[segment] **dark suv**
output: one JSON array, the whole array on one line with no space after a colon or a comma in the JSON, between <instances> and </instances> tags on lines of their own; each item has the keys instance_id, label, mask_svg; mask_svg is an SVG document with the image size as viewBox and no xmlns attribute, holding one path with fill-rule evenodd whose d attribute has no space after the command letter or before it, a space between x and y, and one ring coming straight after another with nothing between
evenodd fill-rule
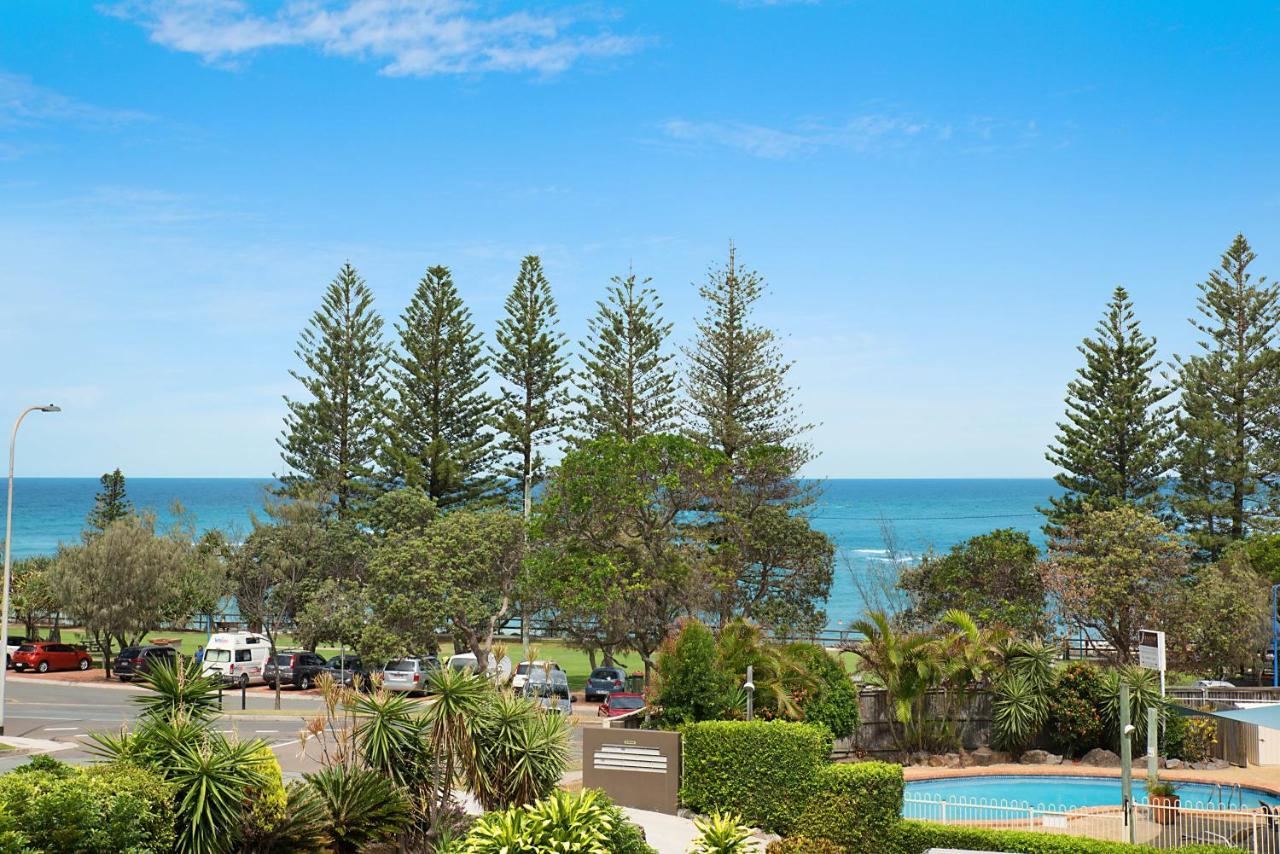
<instances>
[{"instance_id":1,"label":"dark suv","mask_svg":"<svg viewBox=\"0 0 1280 854\"><path fill-rule=\"evenodd\" d=\"M329 659L324 669L332 676L334 682L349 687L364 691L371 690L372 686L372 676L359 656L350 654L337 655Z\"/></svg>"},{"instance_id":2,"label":"dark suv","mask_svg":"<svg viewBox=\"0 0 1280 854\"><path fill-rule=\"evenodd\" d=\"M281 685L291 685L305 691L313 686L318 675L325 670L326 661L322 656L306 651L284 651L276 654L274 660L268 660L263 669L263 677L268 687L275 688L278 680Z\"/></svg>"},{"instance_id":3,"label":"dark suv","mask_svg":"<svg viewBox=\"0 0 1280 854\"><path fill-rule=\"evenodd\" d=\"M161 645L148 645L127 647L121 650L113 663L112 670L121 681L129 681L138 676L150 673L157 665L164 664L170 667L176 666L177 652L173 647Z\"/></svg>"}]
</instances>

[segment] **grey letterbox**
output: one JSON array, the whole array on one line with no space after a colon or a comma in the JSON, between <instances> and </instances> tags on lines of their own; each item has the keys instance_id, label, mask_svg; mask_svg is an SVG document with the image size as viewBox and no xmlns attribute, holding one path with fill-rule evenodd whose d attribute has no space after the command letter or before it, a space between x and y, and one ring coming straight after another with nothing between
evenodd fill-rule
<instances>
[{"instance_id":1,"label":"grey letterbox","mask_svg":"<svg viewBox=\"0 0 1280 854\"><path fill-rule=\"evenodd\" d=\"M681 746L679 733L630 729L606 729L583 728L583 787L601 789L621 806L673 814L677 812L681 767Z\"/></svg>"}]
</instances>

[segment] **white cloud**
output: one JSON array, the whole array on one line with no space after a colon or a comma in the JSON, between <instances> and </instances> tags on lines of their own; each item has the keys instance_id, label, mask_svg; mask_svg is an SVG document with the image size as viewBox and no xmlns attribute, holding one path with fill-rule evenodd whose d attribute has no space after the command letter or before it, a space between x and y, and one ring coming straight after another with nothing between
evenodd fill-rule
<instances>
[{"instance_id":1,"label":"white cloud","mask_svg":"<svg viewBox=\"0 0 1280 854\"><path fill-rule=\"evenodd\" d=\"M789 126L777 127L738 121L672 119L660 124L660 130L668 139L689 146L730 148L755 157L775 159L809 155L825 150L841 150L859 153L870 153L932 143L951 143L960 151L975 152L1019 147L1029 143L1040 135L1035 121L1013 121L978 116L957 123L931 121L913 117L877 112L860 114L840 121L806 120Z\"/></svg>"},{"instance_id":2,"label":"white cloud","mask_svg":"<svg viewBox=\"0 0 1280 854\"><path fill-rule=\"evenodd\" d=\"M63 123L91 127L113 127L150 119L146 114L135 111L104 108L80 101L36 84L29 77L0 71L0 126L30 126ZM23 152L15 150L15 155Z\"/></svg>"},{"instance_id":3,"label":"white cloud","mask_svg":"<svg viewBox=\"0 0 1280 854\"><path fill-rule=\"evenodd\" d=\"M153 41L171 49L197 54L210 63L232 64L242 57L264 49L289 46L313 48L332 55L379 62L384 74L399 76L492 72L558 73L583 59L623 55L639 49L642 39L610 33L595 16L519 11L486 13L478 4L464 0L289 0L266 14L260 4L234 0L128 0L106 7L107 12L143 25Z\"/></svg>"},{"instance_id":4,"label":"white cloud","mask_svg":"<svg viewBox=\"0 0 1280 854\"><path fill-rule=\"evenodd\" d=\"M926 134L940 135L945 129L917 120L880 114L867 114L854 117L838 124L808 121L786 129L735 121L709 121L697 122L679 119L669 120L662 125L663 132L672 139L688 143L716 145L735 149L754 156L769 158L782 158L802 154L810 154L825 148L839 148L862 152L897 145Z\"/></svg>"}]
</instances>

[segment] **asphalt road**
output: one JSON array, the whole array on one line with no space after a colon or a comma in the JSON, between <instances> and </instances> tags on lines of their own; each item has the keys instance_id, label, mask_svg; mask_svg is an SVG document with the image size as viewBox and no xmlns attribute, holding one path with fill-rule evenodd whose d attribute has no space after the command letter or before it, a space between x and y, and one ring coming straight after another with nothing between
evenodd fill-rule
<instances>
[{"instance_id":1,"label":"asphalt road","mask_svg":"<svg viewBox=\"0 0 1280 854\"><path fill-rule=\"evenodd\" d=\"M91 761L95 757L86 749L85 738L89 732L117 732L123 727L131 727L138 714L133 700L143 689L120 683L88 682L70 683L57 681L57 674L17 676L9 672L4 730L6 735L55 741L69 746L53 754L65 762L80 763ZM274 711L274 693L261 689L245 692L245 709L242 713L240 691L228 691L224 696L225 713L216 720L215 728L242 739L260 738L270 746L288 777L319 768L318 745L312 740L304 754L298 735L307 718L321 712L321 699L313 693L281 691L281 712ZM0 772L7 771L27 761L27 757L0 754ZM581 726L574 725L571 737L571 755L575 760L581 757ZM582 710L587 715L594 715L593 706Z\"/></svg>"}]
</instances>

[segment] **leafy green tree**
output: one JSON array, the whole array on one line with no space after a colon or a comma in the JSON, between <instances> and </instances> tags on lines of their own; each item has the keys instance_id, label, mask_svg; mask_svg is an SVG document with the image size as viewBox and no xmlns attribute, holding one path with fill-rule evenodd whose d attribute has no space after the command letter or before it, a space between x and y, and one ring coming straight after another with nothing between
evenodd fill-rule
<instances>
[{"instance_id":1,"label":"leafy green tree","mask_svg":"<svg viewBox=\"0 0 1280 854\"><path fill-rule=\"evenodd\" d=\"M730 243L727 264L709 271L707 283L698 290L707 307L704 317L698 321L695 341L684 351L687 363L685 390L688 401L688 428L693 439L722 452L732 461L746 448L763 445L786 447L791 453L792 474L810 457L809 448L796 440L809 426L798 422L792 389L785 384L791 364L783 359L775 332L753 320L757 303L765 294L765 284L758 274L737 262L735 247Z\"/></svg>"},{"instance_id":2,"label":"leafy green tree","mask_svg":"<svg viewBox=\"0 0 1280 854\"><path fill-rule=\"evenodd\" d=\"M1104 723L1102 711L1106 698L1106 688L1099 671L1094 665L1083 662L1074 662L1066 665L1057 676L1048 694L1049 708L1045 731L1055 749L1070 757L1077 757L1096 747L1104 746Z\"/></svg>"},{"instance_id":3,"label":"leafy green tree","mask_svg":"<svg viewBox=\"0 0 1280 854\"><path fill-rule=\"evenodd\" d=\"M1067 522L1062 535L1049 541L1049 559L1042 564L1045 588L1051 595L1065 624L1094 634L1111 644L1113 660L1119 664L1129 664L1141 629L1173 624L1182 619L1175 608L1180 587L1189 576L1189 552L1183 541L1155 517L1127 504L1099 511L1086 507L1084 514Z\"/></svg>"},{"instance_id":4,"label":"leafy green tree","mask_svg":"<svg viewBox=\"0 0 1280 854\"><path fill-rule=\"evenodd\" d=\"M393 484L422 488L440 508L474 502L492 495L498 486L492 472L496 457L493 434L489 427L494 402L483 389L487 380L481 335L477 330L446 266L429 267L397 326L402 350L392 357L391 385L396 392L382 453L386 479Z\"/></svg>"},{"instance_id":5,"label":"leafy green tree","mask_svg":"<svg viewBox=\"0 0 1280 854\"><path fill-rule=\"evenodd\" d=\"M1164 502L1162 491L1171 462L1173 406L1163 403L1173 389L1155 384L1155 376L1160 364L1156 356L1156 340L1143 334L1125 288L1117 287L1093 338L1086 338L1078 349L1086 360L1068 386L1066 420L1058 424L1059 433L1045 457L1061 470L1054 479L1065 491L1062 496L1049 498L1050 506L1042 510L1048 517L1048 531L1058 530L1067 519L1080 515L1086 503L1098 508L1126 502L1157 511Z\"/></svg>"},{"instance_id":6,"label":"leafy green tree","mask_svg":"<svg viewBox=\"0 0 1280 854\"><path fill-rule=\"evenodd\" d=\"M524 258L512 290L505 302L506 315L498 324L492 362L494 371L503 384L496 424L503 436L500 448L517 459L505 472L522 490L524 518L528 519L531 513L533 488L542 476L544 464L539 448L559 434L564 425L564 408L568 395L565 387L568 379L567 361L562 352L566 339L558 330L557 308L539 258L531 255Z\"/></svg>"},{"instance_id":7,"label":"leafy green tree","mask_svg":"<svg viewBox=\"0 0 1280 854\"><path fill-rule=\"evenodd\" d=\"M125 518L133 512L132 504L127 498L125 477L118 467L112 472L103 474L100 479L101 491L96 494L94 504L86 519L86 538L100 534L115 521Z\"/></svg>"},{"instance_id":8,"label":"leafy green tree","mask_svg":"<svg viewBox=\"0 0 1280 854\"><path fill-rule=\"evenodd\" d=\"M1257 662L1259 651L1266 648L1270 632L1270 609L1268 585L1250 566L1247 553L1242 547L1229 548L1220 561L1198 568L1194 582L1181 591L1179 618L1169 631L1170 659L1176 667L1220 679L1236 673L1243 673Z\"/></svg>"},{"instance_id":9,"label":"leafy green tree","mask_svg":"<svg viewBox=\"0 0 1280 854\"><path fill-rule=\"evenodd\" d=\"M182 617L174 603L183 587L183 578L189 567L188 545L171 537L157 535L153 514L131 515L113 522L100 534L81 546L61 548L50 574L50 588L61 609L77 622L103 651L105 677L111 678L112 649L136 644L150 631L176 616Z\"/></svg>"},{"instance_id":10,"label":"leafy green tree","mask_svg":"<svg viewBox=\"0 0 1280 854\"><path fill-rule=\"evenodd\" d=\"M1280 582L1280 534L1253 533L1238 547L1242 548L1251 568L1256 572L1273 583Z\"/></svg>"},{"instance_id":11,"label":"leafy green tree","mask_svg":"<svg viewBox=\"0 0 1280 854\"><path fill-rule=\"evenodd\" d=\"M724 675L735 688L745 684L748 666L752 667L752 678L755 685L755 704L763 716L777 716L797 720L804 718L801 699L818 690L820 686L817 676L808 668L808 660L789 646L769 641L759 625L743 619L736 619L719 630L716 670Z\"/></svg>"},{"instance_id":12,"label":"leafy green tree","mask_svg":"<svg viewBox=\"0 0 1280 854\"><path fill-rule=\"evenodd\" d=\"M614 277L605 300L598 302L597 315L588 321L588 338L580 344L582 368L574 377L580 390L576 399L579 409L576 426L581 437L589 439L612 433L630 442L644 435L667 433L675 428L678 416L676 375L671 365L674 355L664 351L672 326L658 315L662 305L655 291L648 287L648 278L638 283L633 273L625 278Z\"/></svg>"},{"instance_id":13,"label":"leafy green tree","mask_svg":"<svg viewBox=\"0 0 1280 854\"><path fill-rule=\"evenodd\" d=\"M385 424L387 407L385 370L388 354L382 338L383 321L374 308L372 292L350 263L345 263L326 291L324 300L300 336L296 352L304 367L291 373L305 388L305 400L285 399L288 413L279 443L288 472L281 478L285 495L296 496L304 489L320 488L333 504L339 517L345 517L378 491L376 458Z\"/></svg>"},{"instance_id":14,"label":"leafy green tree","mask_svg":"<svg viewBox=\"0 0 1280 854\"><path fill-rule=\"evenodd\" d=\"M694 617L683 621L678 634L667 640L657 658L658 681L655 702L663 711L663 719L672 723L688 723L717 719L725 715L729 705L731 686L725 673L718 665L718 652L715 636L703 623Z\"/></svg>"},{"instance_id":15,"label":"leafy green tree","mask_svg":"<svg viewBox=\"0 0 1280 854\"><path fill-rule=\"evenodd\" d=\"M29 639L38 639L40 618L58 610L59 603L51 587L52 574L55 562L52 556L31 556L13 562L11 573L11 604L13 616L24 625L24 635Z\"/></svg>"},{"instance_id":16,"label":"leafy green tree","mask_svg":"<svg viewBox=\"0 0 1280 854\"><path fill-rule=\"evenodd\" d=\"M1198 546L1210 555L1217 555L1227 542L1244 539L1256 514L1269 514L1280 469L1280 351L1276 347L1280 324L1280 290L1263 278L1255 279L1249 268L1256 257L1243 235L1237 235L1208 279L1198 285L1201 293L1196 304L1202 318L1191 322L1205 336L1196 355L1179 360L1182 409L1178 417L1178 489L1174 505Z\"/></svg>"},{"instance_id":17,"label":"leafy green tree","mask_svg":"<svg viewBox=\"0 0 1280 854\"><path fill-rule=\"evenodd\" d=\"M948 611L959 609L968 613L981 625L1003 625L1025 635L1040 635L1046 632L1046 595L1038 563L1039 553L1025 532L1008 529L998 529L954 545L945 555L928 552L917 565L902 568L898 584L912 602L906 618L919 626L935 625Z\"/></svg>"},{"instance_id":18,"label":"leafy green tree","mask_svg":"<svg viewBox=\"0 0 1280 854\"><path fill-rule=\"evenodd\" d=\"M705 556L698 519L712 480L724 475L724 456L683 437L669 435L645 436L631 444L609 434L567 454L548 483L532 528L538 544L525 585L530 602L545 609L555 618L596 624L603 640L622 640L643 657L647 674L672 622L682 614L695 613L703 602L697 585L692 584L696 568Z\"/></svg>"},{"instance_id":19,"label":"leafy green tree","mask_svg":"<svg viewBox=\"0 0 1280 854\"><path fill-rule=\"evenodd\" d=\"M493 645L494 634L512 614L524 550L524 525L518 516L501 510L478 511L460 510L441 517L416 536L390 543L377 549L372 559L369 592L373 619L382 632L372 637L393 645L395 654L417 654L435 642L424 637L446 624L483 666Z\"/></svg>"},{"instance_id":20,"label":"leafy green tree","mask_svg":"<svg viewBox=\"0 0 1280 854\"><path fill-rule=\"evenodd\" d=\"M850 675L837 657L818 644L797 641L785 647L787 656L796 661L809 678L805 680L792 679L785 685L793 695L804 722L824 724L837 740L853 736L860 724L860 715L858 691Z\"/></svg>"}]
</instances>

